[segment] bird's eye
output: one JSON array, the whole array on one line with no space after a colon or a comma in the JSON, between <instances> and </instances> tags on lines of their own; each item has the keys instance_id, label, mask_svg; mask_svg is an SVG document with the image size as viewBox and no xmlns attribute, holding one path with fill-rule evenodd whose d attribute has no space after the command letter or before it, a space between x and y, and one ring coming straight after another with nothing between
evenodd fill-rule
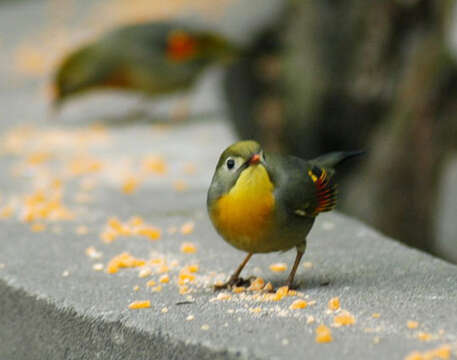
<instances>
[{"instance_id":1,"label":"bird's eye","mask_svg":"<svg viewBox=\"0 0 457 360\"><path fill-rule=\"evenodd\" d=\"M235 160L231 158L229 158L228 160L227 158L226 164L228 169L230 170L234 168L235 164Z\"/></svg>"}]
</instances>

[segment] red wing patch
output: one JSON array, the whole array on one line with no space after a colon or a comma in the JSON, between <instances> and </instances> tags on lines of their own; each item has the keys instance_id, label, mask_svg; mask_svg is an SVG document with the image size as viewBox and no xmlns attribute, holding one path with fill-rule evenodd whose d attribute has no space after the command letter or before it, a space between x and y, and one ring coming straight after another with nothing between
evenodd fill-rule
<instances>
[{"instance_id":1,"label":"red wing patch","mask_svg":"<svg viewBox=\"0 0 457 360\"><path fill-rule=\"evenodd\" d=\"M334 209L336 205L337 185L329 178L325 169L320 168L314 165L313 168L307 172L312 180L316 188L316 194L318 202L317 206L314 211L313 215L317 215L318 213L330 211Z\"/></svg>"},{"instance_id":2,"label":"red wing patch","mask_svg":"<svg viewBox=\"0 0 457 360\"><path fill-rule=\"evenodd\" d=\"M175 30L170 33L168 37L167 44L167 51L166 49L167 56L170 60L178 62L188 60L193 57L196 53L196 49L197 45L196 40L190 35L183 31Z\"/></svg>"}]
</instances>

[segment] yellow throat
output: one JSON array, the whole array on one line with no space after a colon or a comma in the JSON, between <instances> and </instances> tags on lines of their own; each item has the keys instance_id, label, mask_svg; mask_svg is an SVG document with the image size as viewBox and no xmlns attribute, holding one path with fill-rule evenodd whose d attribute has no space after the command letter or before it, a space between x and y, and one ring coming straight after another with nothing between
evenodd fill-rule
<instances>
[{"instance_id":1,"label":"yellow throat","mask_svg":"<svg viewBox=\"0 0 457 360\"><path fill-rule=\"evenodd\" d=\"M263 165L260 164L256 165L252 165L242 171L237 181L230 191L219 199L214 210L213 220L217 228L226 240L236 247L245 250L255 245L256 241L261 241L265 231L268 231L268 226L275 202L273 191L273 186L268 175L267 171Z\"/></svg>"}]
</instances>

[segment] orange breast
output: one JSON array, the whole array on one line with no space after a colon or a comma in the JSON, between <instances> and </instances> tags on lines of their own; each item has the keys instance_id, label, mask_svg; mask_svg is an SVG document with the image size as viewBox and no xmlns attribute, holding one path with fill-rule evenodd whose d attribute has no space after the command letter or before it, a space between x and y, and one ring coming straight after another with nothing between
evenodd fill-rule
<instances>
[{"instance_id":1,"label":"orange breast","mask_svg":"<svg viewBox=\"0 0 457 360\"><path fill-rule=\"evenodd\" d=\"M212 219L220 234L230 243L234 246L243 250L256 252L260 242L264 241L265 237L265 233L269 231L272 213L274 209L275 199L273 193L273 185L270 180L266 169L261 165L251 166L242 172L238 180L229 193L221 197L217 202L212 215Z\"/></svg>"}]
</instances>

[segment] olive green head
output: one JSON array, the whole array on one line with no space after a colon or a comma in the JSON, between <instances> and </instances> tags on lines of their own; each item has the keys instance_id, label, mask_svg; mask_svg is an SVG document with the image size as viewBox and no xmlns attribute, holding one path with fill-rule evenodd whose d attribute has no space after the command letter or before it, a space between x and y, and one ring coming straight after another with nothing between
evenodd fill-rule
<instances>
[{"instance_id":1,"label":"olive green head","mask_svg":"<svg viewBox=\"0 0 457 360\"><path fill-rule=\"evenodd\" d=\"M221 155L217 164L210 188L208 194L208 202L225 194L234 186L242 171L251 165L253 165L264 162L263 150L258 142L251 140L246 140L235 143L228 147Z\"/></svg>"},{"instance_id":2,"label":"olive green head","mask_svg":"<svg viewBox=\"0 0 457 360\"><path fill-rule=\"evenodd\" d=\"M90 44L75 51L66 56L57 70L54 81L54 105L58 106L69 97L95 87L100 83L109 66L105 61L99 61L101 58L99 50L95 44Z\"/></svg>"}]
</instances>

